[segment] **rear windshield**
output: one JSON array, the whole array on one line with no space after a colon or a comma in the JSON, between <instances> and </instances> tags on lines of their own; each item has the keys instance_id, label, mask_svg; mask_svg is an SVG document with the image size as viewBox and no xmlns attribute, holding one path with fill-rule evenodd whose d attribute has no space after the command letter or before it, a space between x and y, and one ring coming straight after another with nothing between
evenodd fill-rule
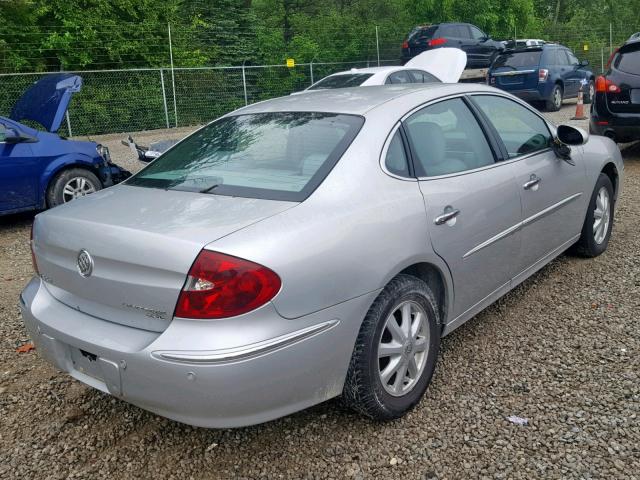
<instances>
[{"instance_id":1,"label":"rear windshield","mask_svg":"<svg viewBox=\"0 0 640 480\"><path fill-rule=\"evenodd\" d=\"M640 50L635 50L633 51L629 51L618 54L614 62L614 67L618 70L631 74L640 75Z\"/></svg>"},{"instance_id":2,"label":"rear windshield","mask_svg":"<svg viewBox=\"0 0 640 480\"><path fill-rule=\"evenodd\" d=\"M518 68L521 67L538 67L542 53L542 50L533 51L511 52L500 55L495 61L491 68L508 67Z\"/></svg>"},{"instance_id":3,"label":"rear windshield","mask_svg":"<svg viewBox=\"0 0 640 480\"><path fill-rule=\"evenodd\" d=\"M419 39L432 38L438 28L437 24L433 26L423 27L415 27L409 34L407 38L409 40L415 40Z\"/></svg>"},{"instance_id":4,"label":"rear windshield","mask_svg":"<svg viewBox=\"0 0 640 480\"><path fill-rule=\"evenodd\" d=\"M361 116L340 114L305 112L279 112L240 115L223 118L199 130L162 155L125 183L135 186L197 192L221 195L292 201L303 201L321 183L355 137L365 121Z\"/></svg>"},{"instance_id":5,"label":"rear windshield","mask_svg":"<svg viewBox=\"0 0 640 480\"><path fill-rule=\"evenodd\" d=\"M354 73L352 74L348 74L332 75L321 80L309 88L308 90L312 90L331 89L353 87L359 86L374 74L368 73Z\"/></svg>"}]
</instances>

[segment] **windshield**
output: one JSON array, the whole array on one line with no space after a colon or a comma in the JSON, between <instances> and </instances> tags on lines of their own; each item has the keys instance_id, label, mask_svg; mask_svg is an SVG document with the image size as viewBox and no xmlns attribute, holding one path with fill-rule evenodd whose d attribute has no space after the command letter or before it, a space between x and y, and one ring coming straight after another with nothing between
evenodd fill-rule
<instances>
[{"instance_id":1,"label":"windshield","mask_svg":"<svg viewBox=\"0 0 640 480\"><path fill-rule=\"evenodd\" d=\"M531 51L513 52L500 55L495 61L491 68L510 67L516 68L523 67L537 67L539 64L542 51L540 50L535 50Z\"/></svg>"},{"instance_id":2,"label":"windshield","mask_svg":"<svg viewBox=\"0 0 640 480\"><path fill-rule=\"evenodd\" d=\"M307 89L310 90L331 89L353 87L359 86L374 74L368 73L354 73L352 74L346 74L334 75L324 78Z\"/></svg>"},{"instance_id":3,"label":"windshield","mask_svg":"<svg viewBox=\"0 0 640 480\"><path fill-rule=\"evenodd\" d=\"M341 114L305 112L278 112L240 115L223 118L199 130L175 146L127 181L128 185L244 197L294 201L303 201L321 183L355 137L364 122L363 117Z\"/></svg>"}]
</instances>

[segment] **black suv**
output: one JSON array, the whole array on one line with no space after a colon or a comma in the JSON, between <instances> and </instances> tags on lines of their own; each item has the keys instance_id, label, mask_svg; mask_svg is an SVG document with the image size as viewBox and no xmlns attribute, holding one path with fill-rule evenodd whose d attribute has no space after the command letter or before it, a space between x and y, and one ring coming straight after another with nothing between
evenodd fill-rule
<instances>
[{"instance_id":1,"label":"black suv","mask_svg":"<svg viewBox=\"0 0 640 480\"><path fill-rule=\"evenodd\" d=\"M615 52L610 61L607 72L596 79L595 87L595 99L591 108L590 133L604 135L622 143L640 139L640 38L632 38Z\"/></svg>"},{"instance_id":2,"label":"black suv","mask_svg":"<svg viewBox=\"0 0 640 480\"><path fill-rule=\"evenodd\" d=\"M415 56L425 51L442 47L450 47L462 49L467 55L467 68L484 68L489 67L495 58L505 47L501 42L495 41L476 26L466 23L442 23L428 26L418 26L411 31L402 45L402 60L403 64Z\"/></svg>"}]
</instances>

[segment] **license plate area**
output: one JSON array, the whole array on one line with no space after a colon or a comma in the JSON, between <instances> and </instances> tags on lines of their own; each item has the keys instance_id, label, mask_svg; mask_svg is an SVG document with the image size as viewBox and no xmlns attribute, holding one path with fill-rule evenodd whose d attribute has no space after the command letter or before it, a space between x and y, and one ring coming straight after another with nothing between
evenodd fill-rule
<instances>
[{"instance_id":1,"label":"license plate area","mask_svg":"<svg viewBox=\"0 0 640 480\"><path fill-rule=\"evenodd\" d=\"M81 349L70 347L70 354L73 368L81 373L100 381L104 381L102 369L97 355L91 353Z\"/></svg>"},{"instance_id":2,"label":"license plate area","mask_svg":"<svg viewBox=\"0 0 640 480\"><path fill-rule=\"evenodd\" d=\"M630 91L630 95L631 103L636 104L640 104L640 89L631 89Z\"/></svg>"}]
</instances>

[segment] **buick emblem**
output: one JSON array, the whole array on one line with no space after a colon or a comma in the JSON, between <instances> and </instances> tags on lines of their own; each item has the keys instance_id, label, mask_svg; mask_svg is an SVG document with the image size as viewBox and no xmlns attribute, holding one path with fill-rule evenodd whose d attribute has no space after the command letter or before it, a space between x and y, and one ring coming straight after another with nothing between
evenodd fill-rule
<instances>
[{"instance_id":1,"label":"buick emblem","mask_svg":"<svg viewBox=\"0 0 640 480\"><path fill-rule=\"evenodd\" d=\"M93 270L94 263L92 258L88 251L82 248L79 253L77 259L77 268L79 273L84 277L89 277Z\"/></svg>"}]
</instances>

